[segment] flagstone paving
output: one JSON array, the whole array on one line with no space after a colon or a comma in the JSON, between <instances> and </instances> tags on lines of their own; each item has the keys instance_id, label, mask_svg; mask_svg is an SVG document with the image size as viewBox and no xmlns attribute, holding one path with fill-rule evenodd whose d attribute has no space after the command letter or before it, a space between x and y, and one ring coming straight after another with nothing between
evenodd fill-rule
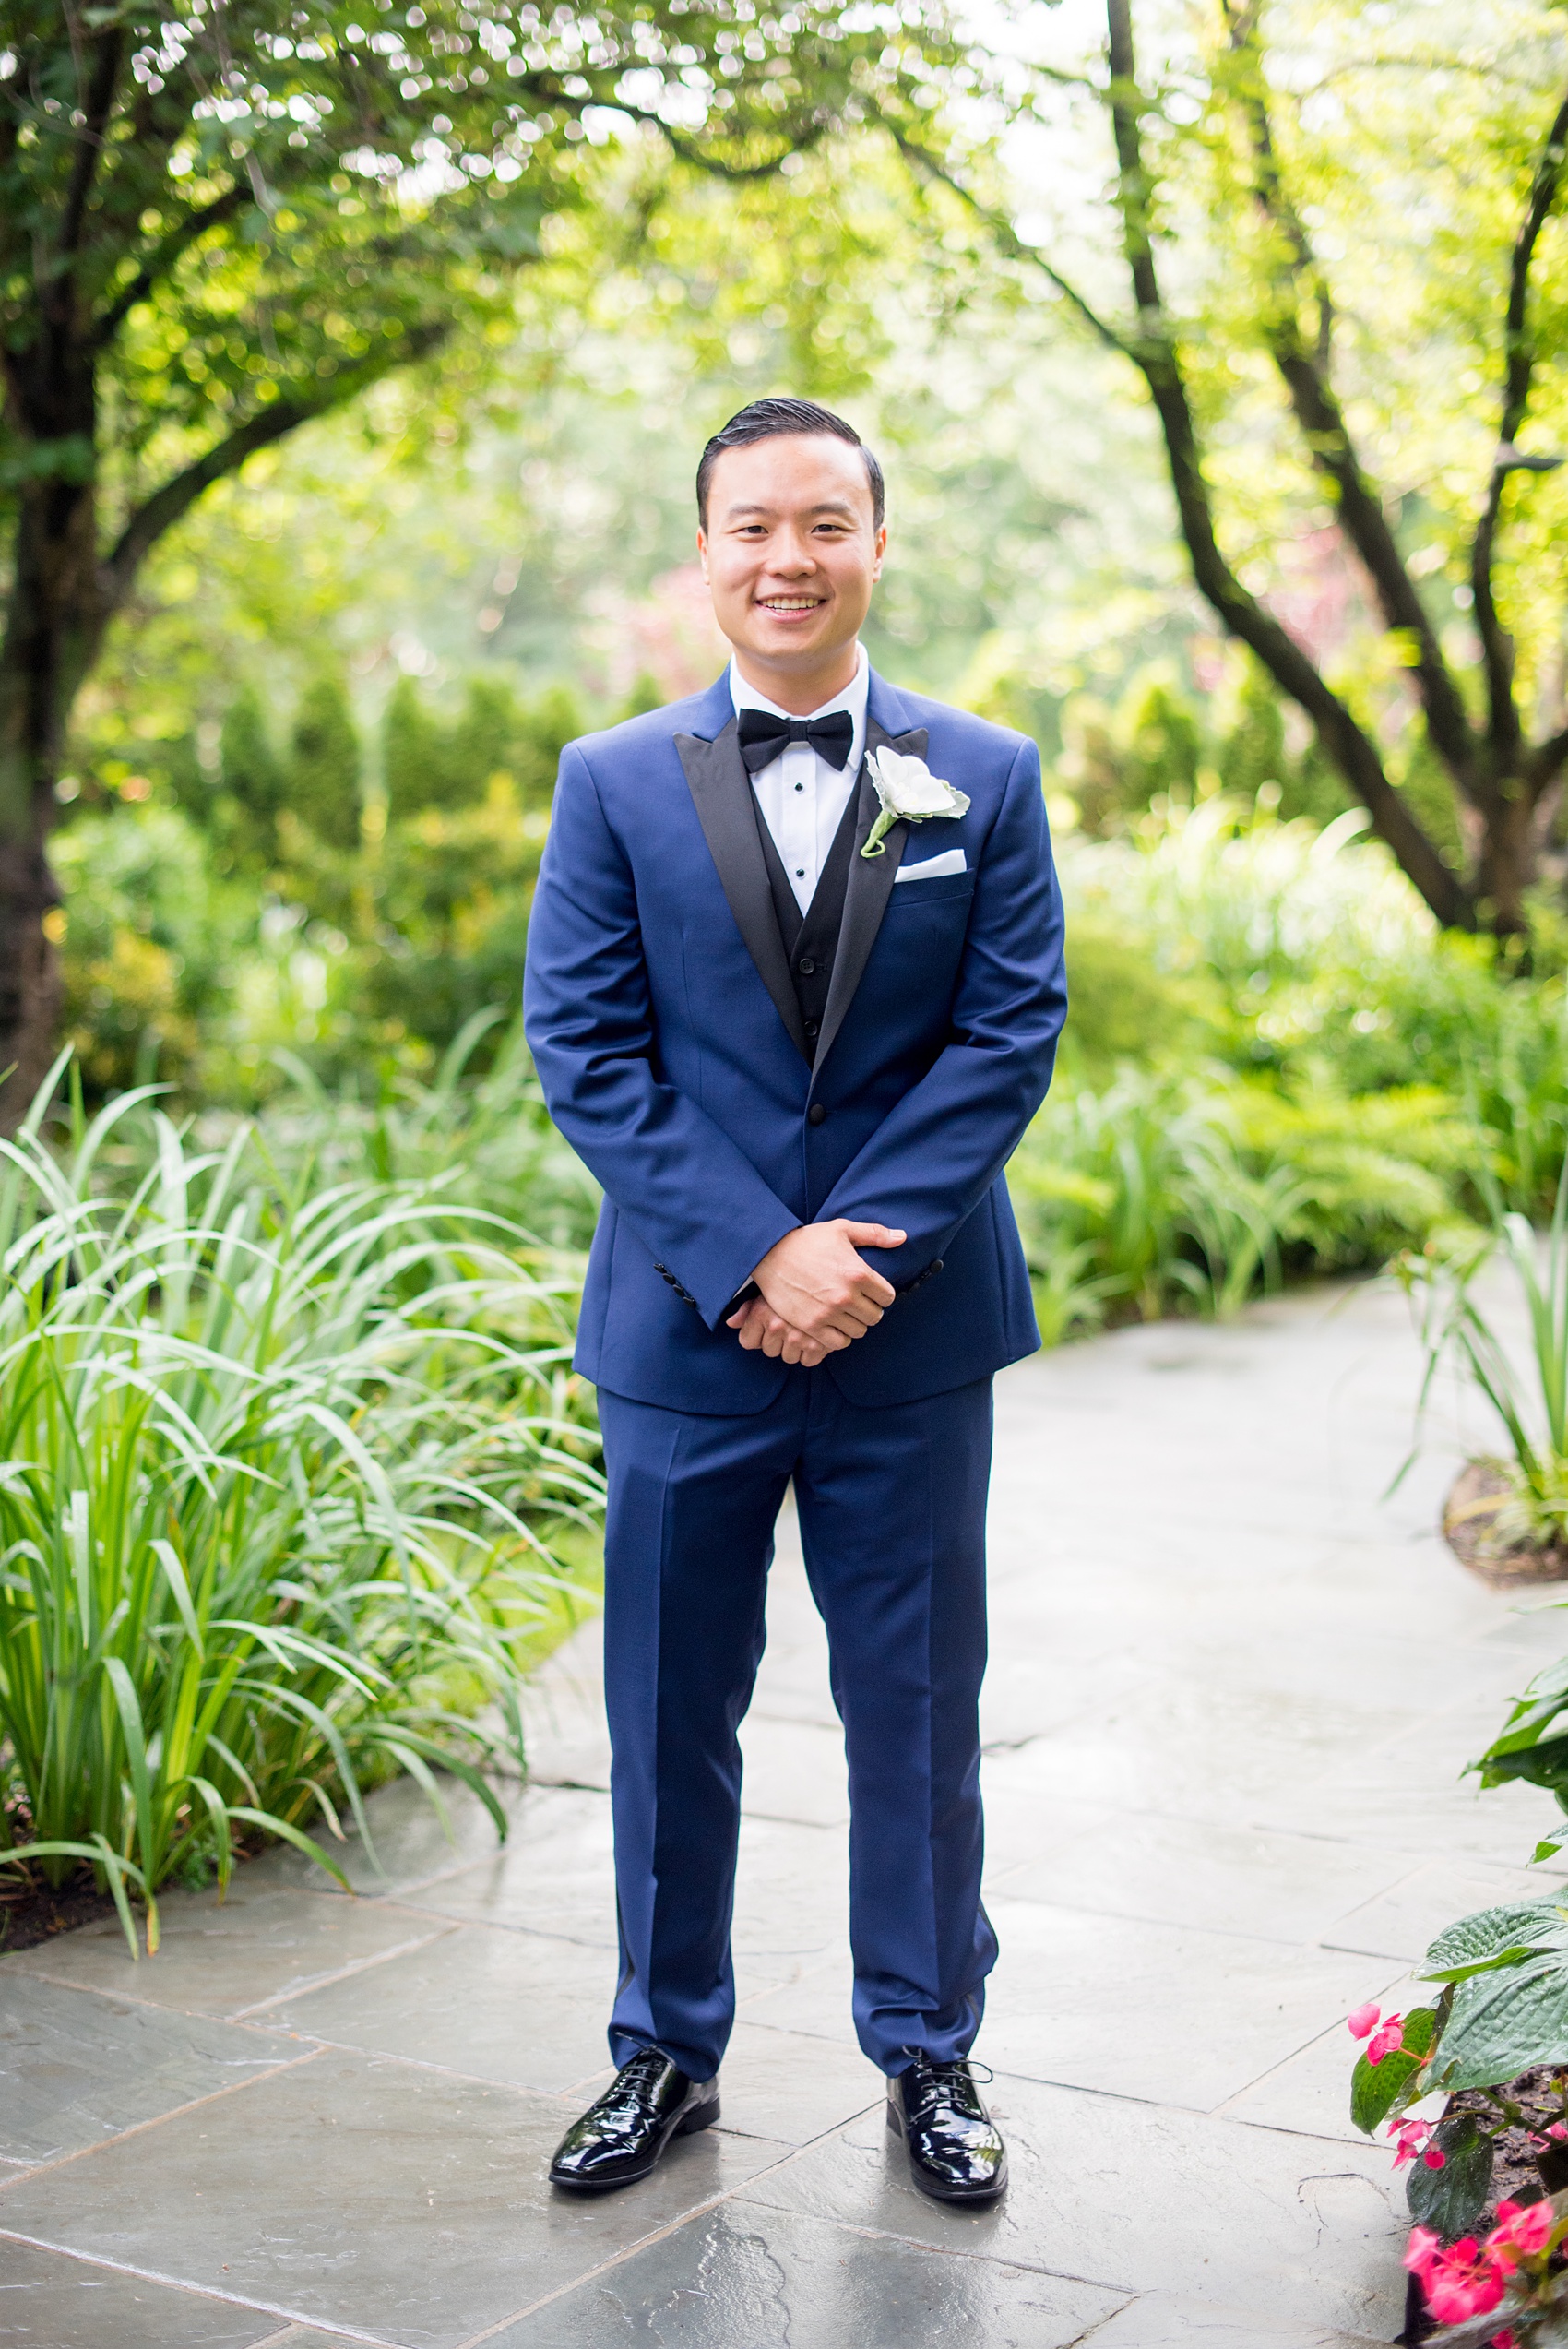
<instances>
[{"instance_id":1,"label":"flagstone paving","mask_svg":"<svg viewBox=\"0 0 1568 2349\"><path fill-rule=\"evenodd\" d=\"M1527 1789L1479 1794L1458 1776L1528 1675L1568 1645L1568 1619L1481 1589L1450 1560L1433 1528L1462 1433L1448 1401L1429 1449L1391 1498L1421 1367L1402 1299L1372 1285L1317 1291L1258 1307L1232 1326L1140 1328L1037 1359L1000 1380L986 1734L991 1908L1003 1944L981 2045L1013 2151L1013 2190L996 2212L953 2212L913 2191L849 2023L844 1771L821 1634L787 1525L774 1578L769 1649L750 1722L736 1946L741 2003L718 2129L679 2144L646 2187L587 2204L551 2196L544 2168L563 2125L608 2075L602 2027L615 1973L607 1770L591 1625L552 1662L532 1696L533 1780L513 1795L506 1847L471 1800L453 1801L450 1840L406 1783L375 1797L376 1858L351 1849L352 1899L285 1852L243 1868L228 1899L171 1898L162 1954L134 1966L112 1925L0 1960L0 2343L53 2349L315 2349L350 2340L397 2348L876 2349L951 2343L968 2349L1328 2349L1391 2339L1401 2321L1403 2197L1384 2154L1348 2128L1347 2009L1399 1992L1408 1964L1451 1916L1541 1880L1523 1867L1549 1809Z\"/></svg>"}]
</instances>

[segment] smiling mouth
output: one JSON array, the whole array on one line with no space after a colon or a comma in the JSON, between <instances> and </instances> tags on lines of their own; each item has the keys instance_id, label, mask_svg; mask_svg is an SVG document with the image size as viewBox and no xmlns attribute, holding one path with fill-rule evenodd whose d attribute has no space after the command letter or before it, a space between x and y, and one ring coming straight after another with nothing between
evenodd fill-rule
<instances>
[{"instance_id":1,"label":"smiling mouth","mask_svg":"<svg viewBox=\"0 0 1568 2349\"><path fill-rule=\"evenodd\" d=\"M818 609L827 599L821 597L797 597L775 596L757 599L758 608L782 614L801 614Z\"/></svg>"}]
</instances>

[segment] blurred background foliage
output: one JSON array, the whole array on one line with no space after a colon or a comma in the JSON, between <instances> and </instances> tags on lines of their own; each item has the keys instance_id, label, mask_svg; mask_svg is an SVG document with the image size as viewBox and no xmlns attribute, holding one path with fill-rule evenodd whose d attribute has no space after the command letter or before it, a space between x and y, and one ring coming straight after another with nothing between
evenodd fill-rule
<instances>
[{"instance_id":1,"label":"blurred background foliage","mask_svg":"<svg viewBox=\"0 0 1568 2349\"><path fill-rule=\"evenodd\" d=\"M706 685L723 659L693 558L691 475L702 438L748 397L787 386L838 403L880 447L892 481L893 545L868 640L881 670L1038 737L1072 909L1072 1014L1056 1091L1016 1163L1016 1182L1050 1333L1137 1311L1221 1310L1292 1270L1371 1264L1485 1213L1490 1186L1539 1212L1562 1163L1564 924L1556 881L1538 896L1525 948L1441 935L1378 845L1306 725L1247 654L1223 643L1189 582L1149 412L1118 358L1085 339L1040 274L998 255L966 207L869 138L825 141L776 176L722 185L646 137L606 141L581 160L582 200L549 218L501 339L391 378L218 487L159 551L80 709L59 836L71 1034L91 1095L157 1079L203 1115L288 1103L307 1080L347 1104L422 1101L467 1024L469 1079L484 1079L509 1031L557 755L572 734ZM1361 287L1348 226L1357 199L1377 210L1398 365L1351 326L1356 411L1400 477L1399 531L1461 650L1464 593L1449 578L1472 449L1454 353L1493 334L1470 271L1464 317L1443 312L1443 256L1477 206L1448 117L1438 153L1421 146L1422 96L1440 81L1506 178L1562 46L1562 27L1522 6L1482 28L1466 6L1379 14L1294 1L1274 18L1283 54L1324 42L1324 96L1290 117L1322 244ZM1277 600L1379 733L1392 776L1449 856L1462 854L1459 819L1321 495L1277 435L1278 407L1213 244L1182 292L1233 558ZM1027 117L1002 159L1097 296L1114 284L1069 95ZM1174 30L1153 63L1172 200L1226 223L1227 157ZM1449 194L1436 242L1404 233L1400 165ZM1556 481L1538 496L1517 561L1561 560ZM1482 29L1514 78L1493 90L1448 62ZM1072 28L1053 15L1035 49L1073 64Z\"/></svg>"}]
</instances>

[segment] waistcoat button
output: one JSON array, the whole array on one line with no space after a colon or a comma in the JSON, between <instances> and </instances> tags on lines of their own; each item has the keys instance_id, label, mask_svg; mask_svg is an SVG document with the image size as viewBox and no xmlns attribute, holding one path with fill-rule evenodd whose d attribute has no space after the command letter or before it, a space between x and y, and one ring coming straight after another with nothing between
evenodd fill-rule
<instances>
[{"instance_id":1,"label":"waistcoat button","mask_svg":"<svg viewBox=\"0 0 1568 2349\"><path fill-rule=\"evenodd\" d=\"M809 957L802 957L798 964L798 968L801 974L809 976L814 972L816 967L814 960Z\"/></svg>"}]
</instances>

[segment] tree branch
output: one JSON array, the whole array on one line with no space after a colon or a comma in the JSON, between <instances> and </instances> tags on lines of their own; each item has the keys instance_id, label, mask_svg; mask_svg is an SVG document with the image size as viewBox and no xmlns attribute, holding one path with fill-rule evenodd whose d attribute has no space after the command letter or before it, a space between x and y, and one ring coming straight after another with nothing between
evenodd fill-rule
<instances>
[{"instance_id":1,"label":"tree branch","mask_svg":"<svg viewBox=\"0 0 1568 2349\"><path fill-rule=\"evenodd\" d=\"M1526 209L1514 247L1504 328L1504 363L1500 444L1472 547L1470 572L1475 622L1481 646L1489 698L1490 736L1502 760L1517 755L1522 733L1514 690L1514 648L1497 615L1492 579L1496 538L1510 456L1528 410L1536 352L1527 329L1530 277L1538 240L1559 190L1568 134L1568 101L1565 97L1552 123L1537 164Z\"/></svg>"},{"instance_id":2,"label":"tree branch","mask_svg":"<svg viewBox=\"0 0 1568 2349\"><path fill-rule=\"evenodd\" d=\"M1538 803L1568 764L1568 728L1563 728L1530 751L1524 761L1525 781L1533 803Z\"/></svg>"},{"instance_id":3,"label":"tree branch","mask_svg":"<svg viewBox=\"0 0 1568 2349\"><path fill-rule=\"evenodd\" d=\"M78 250L88 198L100 161L114 97L124 44L123 29L112 25L98 35L91 76L83 111L85 118L77 130L77 151L62 210L58 251L73 256Z\"/></svg>"},{"instance_id":4,"label":"tree branch","mask_svg":"<svg viewBox=\"0 0 1568 2349\"><path fill-rule=\"evenodd\" d=\"M1063 296L1106 346L1125 358L1133 355L1131 344L1122 332L1099 316L1085 297L1034 248L1024 244L1005 216L988 208L946 168L877 109L872 115L891 137L907 161L921 175L946 187L956 196L985 227L998 247L1010 259L1037 268Z\"/></svg>"},{"instance_id":5,"label":"tree branch","mask_svg":"<svg viewBox=\"0 0 1568 2349\"><path fill-rule=\"evenodd\" d=\"M377 365L342 372L308 399L281 395L154 492L129 519L103 567L109 606L117 606L128 591L139 566L156 543L214 483L238 470L252 455L345 402L386 372L428 356L446 340L451 328L444 322L432 321L411 329Z\"/></svg>"},{"instance_id":6,"label":"tree branch","mask_svg":"<svg viewBox=\"0 0 1568 2349\"><path fill-rule=\"evenodd\" d=\"M134 278L114 299L94 329L93 349L102 350L113 339L133 306L148 297L156 284L179 256L209 228L232 216L248 199L249 190L237 185L187 218L162 238Z\"/></svg>"},{"instance_id":7,"label":"tree branch","mask_svg":"<svg viewBox=\"0 0 1568 2349\"><path fill-rule=\"evenodd\" d=\"M731 164L707 151L663 121L657 113L626 109L623 101L616 101L622 111L634 113L635 118L656 128L676 156L693 167L731 183L744 184L776 176L788 153L809 151L820 143L828 126L822 124L808 136L795 137L780 155L769 161L749 165Z\"/></svg>"},{"instance_id":8,"label":"tree branch","mask_svg":"<svg viewBox=\"0 0 1568 2349\"><path fill-rule=\"evenodd\" d=\"M1325 280L1281 178L1255 43L1256 10L1227 6L1231 48L1247 78L1241 94L1253 156L1253 193L1261 211L1279 236L1286 256L1266 338L1313 464L1335 483L1340 521L1371 578L1387 628L1408 636L1416 653L1413 668L1433 746L1467 796L1479 803L1488 789L1468 713L1415 584L1409 578L1381 501L1360 463L1330 375L1328 326L1333 315ZM1319 313L1315 346L1309 347L1301 331L1300 308L1303 279Z\"/></svg>"},{"instance_id":9,"label":"tree branch","mask_svg":"<svg viewBox=\"0 0 1568 2349\"><path fill-rule=\"evenodd\" d=\"M1149 225L1148 185L1142 156L1130 0L1107 0L1111 79L1111 99L1124 244L1140 319L1140 335L1129 352L1143 372L1164 435L1180 520L1198 587L1228 629L1249 647L1278 684L1312 720L1330 754L1364 801L1375 828L1438 920L1449 926L1474 927L1474 910L1460 879L1450 871L1386 776L1377 746L1296 642L1238 581L1218 543L1208 487L1204 479L1191 407L1174 342L1167 327Z\"/></svg>"}]
</instances>

